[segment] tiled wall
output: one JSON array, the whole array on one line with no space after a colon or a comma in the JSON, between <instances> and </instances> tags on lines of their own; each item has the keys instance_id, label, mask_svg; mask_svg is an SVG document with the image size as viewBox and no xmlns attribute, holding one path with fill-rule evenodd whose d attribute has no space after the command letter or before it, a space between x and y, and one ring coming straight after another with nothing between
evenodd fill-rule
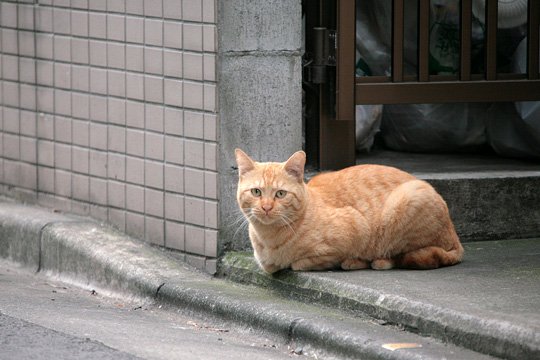
<instances>
[{"instance_id":1,"label":"tiled wall","mask_svg":"<svg viewBox=\"0 0 540 360\"><path fill-rule=\"evenodd\" d=\"M2 1L0 11L1 84L0 89L0 190L4 193L68 212L86 215L108 222L125 232L153 243L182 251L187 261L213 272L216 265L218 217L217 171L216 60L216 0L40 0L36 1Z\"/></svg>"}]
</instances>

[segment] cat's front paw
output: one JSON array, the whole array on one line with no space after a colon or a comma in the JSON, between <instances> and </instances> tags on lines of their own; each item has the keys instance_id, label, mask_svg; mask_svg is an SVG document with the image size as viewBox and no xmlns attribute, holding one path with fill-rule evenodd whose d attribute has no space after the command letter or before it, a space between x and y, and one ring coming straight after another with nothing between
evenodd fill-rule
<instances>
[{"instance_id":1,"label":"cat's front paw","mask_svg":"<svg viewBox=\"0 0 540 360\"><path fill-rule=\"evenodd\" d=\"M260 266L266 273L271 274L272 274L282 269L280 267L270 263L260 263Z\"/></svg>"},{"instance_id":2,"label":"cat's front paw","mask_svg":"<svg viewBox=\"0 0 540 360\"><path fill-rule=\"evenodd\" d=\"M394 266L394 261L391 259L377 259L371 262L371 268L375 270L388 270L393 268Z\"/></svg>"},{"instance_id":3,"label":"cat's front paw","mask_svg":"<svg viewBox=\"0 0 540 360\"><path fill-rule=\"evenodd\" d=\"M319 271L333 269L340 263L336 261L333 257L320 256L322 257L314 257L301 259L294 262L291 265L292 270L297 271Z\"/></svg>"},{"instance_id":4,"label":"cat's front paw","mask_svg":"<svg viewBox=\"0 0 540 360\"><path fill-rule=\"evenodd\" d=\"M358 258L348 258L341 263L341 268L344 270L356 270L369 268L369 263L365 261Z\"/></svg>"}]
</instances>

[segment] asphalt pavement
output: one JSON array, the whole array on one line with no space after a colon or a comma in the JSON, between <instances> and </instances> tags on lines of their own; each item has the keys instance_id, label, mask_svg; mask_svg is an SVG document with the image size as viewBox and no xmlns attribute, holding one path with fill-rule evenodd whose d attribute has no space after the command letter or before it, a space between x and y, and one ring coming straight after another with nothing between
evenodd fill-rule
<instances>
[{"instance_id":1,"label":"asphalt pavement","mask_svg":"<svg viewBox=\"0 0 540 360\"><path fill-rule=\"evenodd\" d=\"M294 350L280 339L273 339L244 328L206 318L183 314L179 309L163 306L147 299L126 298L118 294L110 293L105 294L90 288L83 288L51 278L42 274L35 274L4 260L0 260L0 360L49 359L210 359L290 359L294 354Z\"/></svg>"}]
</instances>

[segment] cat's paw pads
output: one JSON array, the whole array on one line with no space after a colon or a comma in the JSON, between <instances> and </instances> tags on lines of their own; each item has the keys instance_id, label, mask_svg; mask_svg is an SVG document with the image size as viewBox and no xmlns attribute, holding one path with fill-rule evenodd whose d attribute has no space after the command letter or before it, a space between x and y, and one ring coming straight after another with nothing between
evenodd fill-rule
<instances>
[{"instance_id":1,"label":"cat's paw pads","mask_svg":"<svg viewBox=\"0 0 540 360\"><path fill-rule=\"evenodd\" d=\"M388 259L378 259L371 262L371 268L375 270L388 270L394 267L394 263L392 260Z\"/></svg>"},{"instance_id":2,"label":"cat's paw pads","mask_svg":"<svg viewBox=\"0 0 540 360\"><path fill-rule=\"evenodd\" d=\"M363 260L356 258L351 258L344 260L341 264L341 268L344 270L356 270L369 268L369 263Z\"/></svg>"}]
</instances>

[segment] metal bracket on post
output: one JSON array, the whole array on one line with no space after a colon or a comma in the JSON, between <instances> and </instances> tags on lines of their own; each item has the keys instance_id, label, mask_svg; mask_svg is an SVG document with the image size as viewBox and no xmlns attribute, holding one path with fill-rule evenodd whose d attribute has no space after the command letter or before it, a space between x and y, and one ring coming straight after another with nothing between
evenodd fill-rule
<instances>
[{"instance_id":1,"label":"metal bracket on post","mask_svg":"<svg viewBox=\"0 0 540 360\"><path fill-rule=\"evenodd\" d=\"M309 67L308 77L308 81L314 84L324 84L327 80L327 66L336 66L337 35L335 30L330 30L324 27L313 27L314 41L314 52L312 62Z\"/></svg>"}]
</instances>

